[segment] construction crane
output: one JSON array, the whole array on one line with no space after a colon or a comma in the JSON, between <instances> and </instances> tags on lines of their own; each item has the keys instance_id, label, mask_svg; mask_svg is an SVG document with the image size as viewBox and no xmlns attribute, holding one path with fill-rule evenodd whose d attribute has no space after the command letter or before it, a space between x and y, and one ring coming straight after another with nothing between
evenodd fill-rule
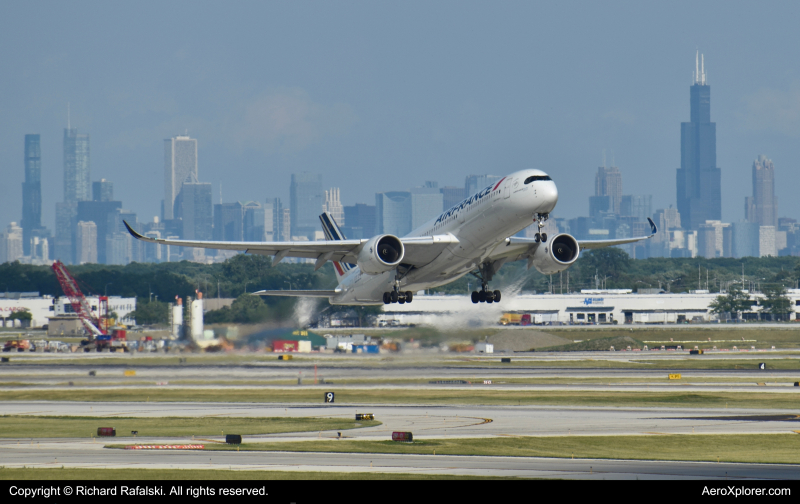
<instances>
[{"instance_id":1,"label":"construction crane","mask_svg":"<svg viewBox=\"0 0 800 504\"><path fill-rule=\"evenodd\" d=\"M107 324L108 300L107 296L99 296L100 305L97 318L92 313L91 306L79 287L76 280L71 275L63 263L58 260L53 263L52 268L65 295L69 300L73 310L86 329L90 338L81 342L85 351L108 349L114 351L119 348L126 352L126 331L122 329L112 328L110 336Z\"/></svg>"}]
</instances>

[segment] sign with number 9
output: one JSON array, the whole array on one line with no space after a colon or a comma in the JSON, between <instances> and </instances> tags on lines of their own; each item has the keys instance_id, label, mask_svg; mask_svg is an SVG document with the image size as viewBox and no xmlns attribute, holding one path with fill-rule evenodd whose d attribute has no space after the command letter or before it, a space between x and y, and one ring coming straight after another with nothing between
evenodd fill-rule
<instances>
[{"instance_id":1,"label":"sign with number 9","mask_svg":"<svg viewBox=\"0 0 800 504\"><path fill-rule=\"evenodd\" d=\"M334 403L334 392L329 392L325 393L325 402L328 403Z\"/></svg>"}]
</instances>

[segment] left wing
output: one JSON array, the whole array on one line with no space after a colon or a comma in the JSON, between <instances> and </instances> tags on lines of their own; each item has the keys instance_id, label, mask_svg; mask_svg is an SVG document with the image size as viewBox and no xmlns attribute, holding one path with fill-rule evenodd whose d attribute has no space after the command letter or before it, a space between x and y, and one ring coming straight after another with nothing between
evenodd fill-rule
<instances>
[{"instance_id":1,"label":"left wing","mask_svg":"<svg viewBox=\"0 0 800 504\"><path fill-rule=\"evenodd\" d=\"M647 236L608 240L592 240L578 241L579 245L581 249L595 249L631 243L652 238L658 231L656 226L652 219L648 217L647 219L651 227L651 234Z\"/></svg>"},{"instance_id":2,"label":"left wing","mask_svg":"<svg viewBox=\"0 0 800 504\"><path fill-rule=\"evenodd\" d=\"M493 261L504 259L507 261L513 261L530 258L541 243L531 238L513 237L509 237L499 244L491 253L488 260ZM647 236L608 240L577 240L580 249L594 249L631 243L652 238L657 232L657 228L652 219L648 218L648 221L651 227L651 234Z\"/></svg>"}]
</instances>

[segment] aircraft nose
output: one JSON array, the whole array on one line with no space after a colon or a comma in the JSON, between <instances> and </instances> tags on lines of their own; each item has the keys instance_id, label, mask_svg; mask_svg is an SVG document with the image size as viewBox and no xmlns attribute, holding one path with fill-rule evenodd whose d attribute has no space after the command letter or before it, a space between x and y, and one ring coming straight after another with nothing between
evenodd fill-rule
<instances>
[{"instance_id":1,"label":"aircraft nose","mask_svg":"<svg viewBox=\"0 0 800 504\"><path fill-rule=\"evenodd\" d=\"M558 199L558 191L555 182L549 181L542 184L542 187L537 191L537 195L541 202L539 211L542 213L550 213L556 206Z\"/></svg>"}]
</instances>

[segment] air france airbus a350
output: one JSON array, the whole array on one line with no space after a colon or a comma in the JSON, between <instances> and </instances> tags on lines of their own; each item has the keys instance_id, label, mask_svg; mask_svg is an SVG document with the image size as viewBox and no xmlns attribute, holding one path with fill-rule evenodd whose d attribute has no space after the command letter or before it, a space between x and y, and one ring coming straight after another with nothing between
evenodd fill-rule
<instances>
[{"instance_id":1,"label":"air france airbus a350","mask_svg":"<svg viewBox=\"0 0 800 504\"><path fill-rule=\"evenodd\" d=\"M125 223L129 231L135 238L157 244L243 251L255 254L274 256L273 264L278 264L285 256L315 259L315 270L332 260L339 284L334 290L258 291L258 295L328 298L332 305L368 305L412 302L414 292L447 284L467 274L473 274L481 281L481 290L472 292L472 303L501 301L501 291L488 288L493 276L505 262L523 260L543 274L552 274L566 270L577 260L580 249L592 249L624 244L651 238L658 230L650 218L651 235L611 240L580 241L565 233L550 237L541 231L559 199L556 184L547 174L539 170L529 169L516 172L485 188L403 237L384 234L367 239L349 240L342 234L333 218L326 212L319 216L327 240L308 242L222 242L158 239L142 236ZM531 224L532 220L538 223L539 231L532 239L513 236Z\"/></svg>"}]
</instances>

